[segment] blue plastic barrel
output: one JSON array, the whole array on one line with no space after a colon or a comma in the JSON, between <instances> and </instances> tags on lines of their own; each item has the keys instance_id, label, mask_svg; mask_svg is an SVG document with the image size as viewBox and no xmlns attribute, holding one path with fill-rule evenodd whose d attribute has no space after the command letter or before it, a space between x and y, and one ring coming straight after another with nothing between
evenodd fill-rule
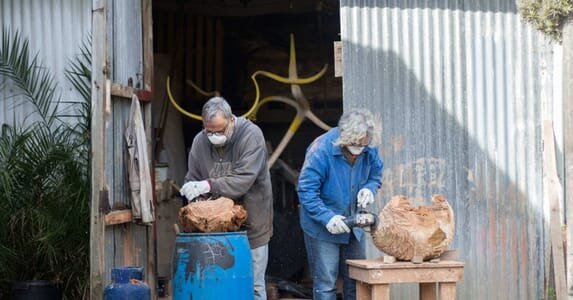
<instances>
[{"instance_id":1,"label":"blue plastic barrel","mask_svg":"<svg viewBox=\"0 0 573 300\"><path fill-rule=\"evenodd\" d=\"M112 283L107 286L104 291L104 300L150 300L150 288L143 281L143 267L120 267L118 268L113 268L111 274Z\"/></svg>"},{"instance_id":2,"label":"blue plastic barrel","mask_svg":"<svg viewBox=\"0 0 573 300\"><path fill-rule=\"evenodd\" d=\"M253 275L250 246L245 232L225 232L223 233L181 233L177 235L174 249L172 286L173 300L241 299L254 299L253 284Z\"/></svg>"}]
</instances>

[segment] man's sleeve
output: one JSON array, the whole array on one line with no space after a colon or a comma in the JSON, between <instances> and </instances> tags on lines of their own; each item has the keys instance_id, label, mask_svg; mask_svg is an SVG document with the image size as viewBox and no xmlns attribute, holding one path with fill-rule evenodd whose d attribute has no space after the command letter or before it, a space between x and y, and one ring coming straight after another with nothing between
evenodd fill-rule
<instances>
[{"instance_id":1,"label":"man's sleeve","mask_svg":"<svg viewBox=\"0 0 573 300\"><path fill-rule=\"evenodd\" d=\"M310 147L307 153L304 164L299 177L298 184L298 192L299 200L304 209L309 213L310 217L324 225L335 215L324 203L320 196L321 187L326 177L326 158L321 158L319 149L314 149L318 145L314 142Z\"/></svg>"},{"instance_id":2,"label":"man's sleeve","mask_svg":"<svg viewBox=\"0 0 573 300\"><path fill-rule=\"evenodd\" d=\"M199 181L208 179L206 178L201 178L198 165L198 162L200 162L201 157L198 157L197 150L199 141L197 141L197 137L196 137L193 142L188 156L188 170L184 180L184 182L193 181Z\"/></svg>"},{"instance_id":3,"label":"man's sleeve","mask_svg":"<svg viewBox=\"0 0 573 300\"><path fill-rule=\"evenodd\" d=\"M378 154L377 150L375 148L374 150L369 163L371 164L369 175L368 179L364 187L370 189L375 196L381 185L383 167L383 163Z\"/></svg>"},{"instance_id":4,"label":"man's sleeve","mask_svg":"<svg viewBox=\"0 0 573 300\"><path fill-rule=\"evenodd\" d=\"M262 168L266 168L267 153L265 147L264 138L261 131L251 133L246 141L241 141L238 151L241 152L237 161L233 162L231 174L216 178L210 178L211 190L213 192L233 199L237 199L245 195L252 186Z\"/></svg>"}]
</instances>

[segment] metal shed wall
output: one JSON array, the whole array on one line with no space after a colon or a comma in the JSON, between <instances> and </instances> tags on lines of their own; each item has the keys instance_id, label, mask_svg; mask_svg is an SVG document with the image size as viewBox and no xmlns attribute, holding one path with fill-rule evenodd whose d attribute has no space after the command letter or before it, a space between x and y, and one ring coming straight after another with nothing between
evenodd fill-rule
<instances>
[{"instance_id":1,"label":"metal shed wall","mask_svg":"<svg viewBox=\"0 0 573 300\"><path fill-rule=\"evenodd\" d=\"M107 52L110 69L109 78L111 82L126 86L130 85L137 88L143 88L143 71L142 0L115 1L107 0ZM127 149L125 139L125 131L129 119L131 99L112 96L110 105L109 124L105 129L105 178L109 193L109 206L113 209L119 209L131 206L130 191L127 170ZM109 281L112 267L128 265L144 266L147 275L146 280L151 283L152 278L148 278L154 271L149 263L149 243L152 238L152 226L125 223L106 227L105 236L105 273L105 279Z\"/></svg>"},{"instance_id":2,"label":"metal shed wall","mask_svg":"<svg viewBox=\"0 0 573 300\"><path fill-rule=\"evenodd\" d=\"M54 75L60 89L55 94L60 94L62 102L77 101L82 98L69 83L65 77L65 70L68 66L68 62L80 54L80 48L82 44L88 37L91 31L91 0L52 0L48 1L32 0L0 0L0 24L7 26L13 31L19 31L21 35L29 40L31 55L38 54L39 59L43 64ZM12 124L16 121L20 122L34 112L33 107L19 98L18 91L11 88L12 83L7 80L0 92L0 98L11 101L0 101L0 124L5 123ZM62 113L73 113L73 109L63 103L60 107Z\"/></svg>"},{"instance_id":3,"label":"metal shed wall","mask_svg":"<svg viewBox=\"0 0 573 300\"><path fill-rule=\"evenodd\" d=\"M490 0L468 1L391 1L341 0L341 33L343 45L343 88L344 110L357 106L366 107L381 115L383 127L381 154L385 162L382 188L377 200L378 207L382 208L392 195L403 194L414 199L417 205L428 202L432 194L439 193L446 195L456 214L456 234L452 247L460 250L460 259L466 263L464 282L458 285L459 299L540 299L544 297L549 261L547 203L543 202L541 120L552 117L555 106L556 137L560 136L560 116L559 83L559 47L554 45L521 21L514 1ZM417 293L417 288L411 285L392 287L393 299L412 299ZM371 243L368 255L374 257L380 254Z\"/></svg>"}]
</instances>

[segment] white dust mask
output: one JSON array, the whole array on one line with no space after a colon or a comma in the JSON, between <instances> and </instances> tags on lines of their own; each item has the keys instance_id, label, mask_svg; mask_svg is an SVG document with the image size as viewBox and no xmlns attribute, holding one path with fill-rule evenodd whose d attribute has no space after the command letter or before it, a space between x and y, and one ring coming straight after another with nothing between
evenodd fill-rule
<instances>
[{"instance_id":1,"label":"white dust mask","mask_svg":"<svg viewBox=\"0 0 573 300\"><path fill-rule=\"evenodd\" d=\"M356 156L362 153L365 147L363 146L348 146L346 147L351 154Z\"/></svg>"},{"instance_id":2,"label":"white dust mask","mask_svg":"<svg viewBox=\"0 0 573 300\"><path fill-rule=\"evenodd\" d=\"M227 140L227 136L225 135L217 135L213 134L215 135L208 135L208 138L211 143L216 146L221 146L225 144Z\"/></svg>"}]
</instances>

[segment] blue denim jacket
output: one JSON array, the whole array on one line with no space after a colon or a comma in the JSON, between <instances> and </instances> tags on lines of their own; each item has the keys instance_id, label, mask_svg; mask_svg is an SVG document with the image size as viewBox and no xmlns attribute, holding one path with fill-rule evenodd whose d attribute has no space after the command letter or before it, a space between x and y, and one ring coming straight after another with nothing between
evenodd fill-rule
<instances>
[{"instance_id":1,"label":"blue denim jacket","mask_svg":"<svg viewBox=\"0 0 573 300\"><path fill-rule=\"evenodd\" d=\"M333 128L313 141L307 150L304 164L299 177L298 186L298 195L301 206L300 217L301 226L305 233L320 240L346 244L349 242L350 234L345 233L336 235L329 233L325 227L329 220L335 215L349 216L356 211L356 199L358 191L363 188L369 188L375 196L381 185L383 163L379 156L377 149L368 147L358 156L353 166L346 160L340 146L332 144L338 137L338 128ZM353 228L356 238L360 241L364 233L361 228Z\"/></svg>"}]
</instances>

